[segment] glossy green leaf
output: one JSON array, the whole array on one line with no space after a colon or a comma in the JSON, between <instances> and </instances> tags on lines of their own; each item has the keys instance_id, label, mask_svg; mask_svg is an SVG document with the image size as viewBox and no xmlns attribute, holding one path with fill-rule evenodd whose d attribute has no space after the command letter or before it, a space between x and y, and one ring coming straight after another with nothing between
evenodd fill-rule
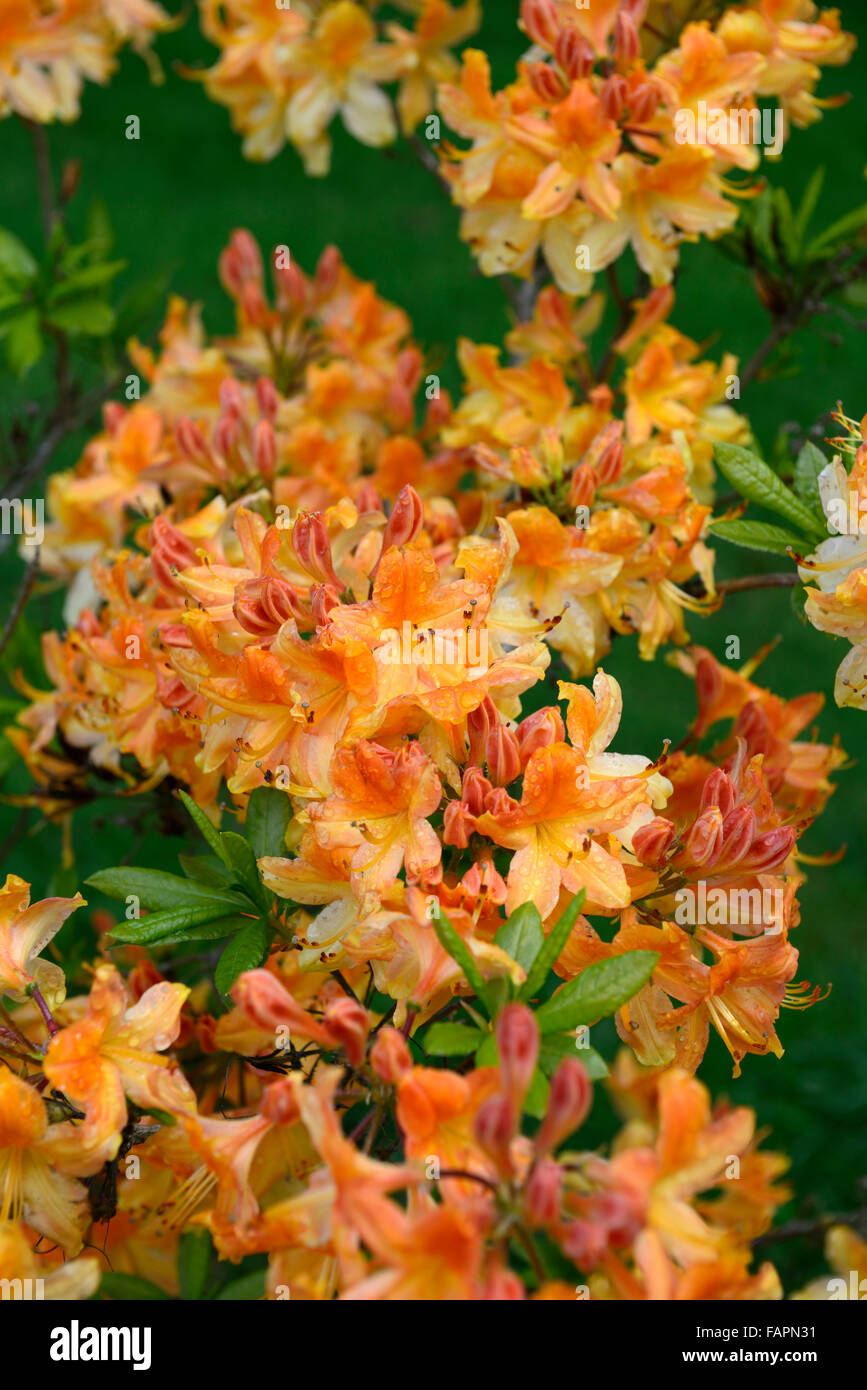
<instances>
[{"instance_id":1,"label":"glossy green leaf","mask_svg":"<svg viewBox=\"0 0 867 1390\"><path fill-rule=\"evenodd\" d=\"M814 543L780 527L764 522L736 519L713 522L710 527L711 533L733 544L746 548L793 558L788 549L790 545L798 555L813 549Z\"/></svg>"},{"instance_id":2,"label":"glossy green leaf","mask_svg":"<svg viewBox=\"0 0 867 1390\"><path fill-rule=\"evenodd\" d=\"M824 533L812 511L792 492L763 460L749 450L733 444L717 444L714 448L715 461L732 486L744 497L782 516L793 525L803 530L809 535Z\"/></svg>"},{"instance_id":3,"label":"glossy green leaf","mask_svg":"<svg viewBox=\"0 0 867 1390\"><path fill-rule=\"evenodd\" d=\"M269 932L264 922L260 919L252 919L246 927L235 935L225 948L217 964L215 975L215 984L221 994L228 995L237 978L246 971L254 969L261 965L267 954L270 941Z\"/></svg>"},{"instance_id":4,"label":"glossy green leaf","mask_svg":"<svg viewBox=\"0 0 867 1390\"><path fill-rule=\"evenodd\" d=\"M485 1036L480 1029L458 1023L443 1022L432 1024L420 1038L420 1042L426 1053L437 1056L466 1056L475 1053Z\"/></svg>"},{"instance_id":5,"label":"glossy green leaf","mask_svg":"<svg viewBox=\"0 0 867 1390\"><path fill-rule=\"evenodd\" d=\"M534 903L530 902L521 905L512 912L507 920L498 930L495 937L495 943L528 972L545 940L540 913Z\"/></svg>"},{"instance_id":6,"label":"glossy green leaf","mask_svg":"<svg viewBox=\"0 0 867 1390\"><path fill-rule=\"evenodd\" d=\"M585 901L585 890L581 889L564 911L548 935L534 962L526 980L519 993L519 999L528 1000L539 991L547 979L549 972L564 949Z\"/></svg>"},{"instance_id":7,"label":"glossy green leaf","mask_svg":"<svg viewBox=\"0 0 867 1390\"><path fill-rule=\"evenodd\" d=\"M633 951L592 964L559 990L536 1011L536 1019L543 1034L563 1032L583 1024L590 1024L613 1013L625 1003L648 981L659 958L657 952Z\"/></svg>"}]
</instances>

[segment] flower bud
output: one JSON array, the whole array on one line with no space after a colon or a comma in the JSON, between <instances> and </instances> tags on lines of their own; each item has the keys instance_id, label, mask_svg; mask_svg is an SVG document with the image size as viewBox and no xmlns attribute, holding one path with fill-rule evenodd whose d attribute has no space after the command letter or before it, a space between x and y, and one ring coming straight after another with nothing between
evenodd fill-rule
<instances>
[{"instance_id":1,"label":"flower bud","mask_svg":"<svg viewBox=\"0 0 867 1390\"><path fill-rule=\"evenodd\" d=\"M266 419L260 419L255 426L253 437L253 453L256 470L264 479L272 479L275 470L277 461L277 442L275 433L271 422Z\"/></svg>"},{"instance_id":2,"label":"flower bud","mask_svg":"<svg viewBox=\"0 0 867 1390\"><path fill-rule=\"evenodd\" d=\"M660 95L656 86L649 82L643 82L633 89L629 100L630 116L633 122L640 125L649 121L653 118L659 103Z\"/></svg>"},{"instance_id":3,"label":"flower bud","mask_svg":"<svg viewBox=\"0 0 867 1390\"><path fill-rule=\"evenodd\" d=\"M521 23L526 33L534 42L551 51L556 41L560 26L556 8L552 0L522 0L521 9Z\"/></svg>"},{"instance_id":4,"label":"flower bud","mask_svg":"<svg viewBox=\"0 0 867 1390\"><path fill-rule=\"evenodd\" d=\"M593 1095L592 1085L585 1067L576 1059L566 1058L559 1065L551 1082L548 1110L535 1139L536 1153L545 1154L556 1149L563 1140L582 1124L590 1109Z\"/></svg>"},{"instance_id":5,"label":"flower bud","mask_svg":"<svg viewBox=\"0 0 867 1390\"><path fill-rule=\"evenodd\" d=\"M370 1061L376 1074L388 1085L397 1085L403 1076L412 1070L412 1058L407 1044L402 1034L392 1026L386 1026L379 1031L370 1051Z\"/></svg>"},{"instance_id":6,"label":"flower bud","mask_svg":"<svg viewBox=\"0 0 867 1390\"><path fill-rule=\"evenodd\" d=\"M600 92L600 99L604 110L609 119L616 122L620 120L623 114L628 93L628 86L625 79L619 74L614 74L604 82Z\"/></svg>"},{"instance_id":7,"label":"flower bud","mask_svg":"<svg viewBox=\"0 0 867 1390\"><path fill-rule=\"evenodd\" d=\"M314 585L311 594L311 607L312 615L315 626L320 627L325 624L332 609L340 606L340 595L336 586L330 584Z\"/></svg>"},{"instance_id":8,"label":"flower bud","mask_svg":"<svg viewBox=\"0 0 867 1390\"><path fill-rule=\"evenodd\" d=\"M533 1226L548 1227L552 1226L559 1220L563 1182L563 1173L559 1164L548 1158L543 1158L535 1165L525 1186L525 1209L528 1220Z\"/></svg>"},{"instance_id":9,"label":"flower bud","mask_svg":"<svg viewBox=\"0 0 867 1390\"><path fill-rule=\"evenodd\" d=\"M275 385L269 377L261 377L256 381L255 393L260 414L265 418L273 421L279 406L280 398Z\"/></svg>"},{"instance_id":10,"label":"flower bud","mask_svg":"<svg viewBox=\"0 0 867 1390\"><path fill-rule=\"evenodd\" d=\"M462 799L473 816L481 815L485 809L487 795L492 789L491 783L484 775L480 767L474 765L466 768L463 775L462 786Z\"/></svg>"},{"instance_id":11,"label":"flower bud","mask_svg":"<svg viewBox=\"0 0 867 1390\"><path fill-rule=\"evenodd\" d=\"M687 842L687 850L694 864L703 867L715 864L721 855L723 841L723 818L719 808L711 807L697 818L690 830Z\"/></svg>"},{"instance_id":12,"label":"flower bud","mask_svg":"<svg viewBox=\"0 0 867 1390\"><path fill-rule=\"evenodd\" d=\"M533 90L543 103L550 105L558 104L568 95L568 89L559 74L550 64L543 62L535 62L527 65L527 74Z\"/></svg>"},{"instance_id":13,"label":"flower bud","mask_svg":"<svg viewBox=\"0 0 867 1390\"><path fill-rule=\"evenodd\" d=\"M239 416L243 414L245 409L245 403L243 393L238 381L231 377L226 377L221 383L219 389L219 401L221 412L234 414Z\"/></svg>"},{"instance_id":14,"label":"flower bud","mask_svg":"<svg viewBox=\"0 0 867 1390\"><path fill-rule=\"evenodd\" d=\"M700 811L704 812L714 806L718 807L724 817L728 815L735 807L737 800L737 792L732 780L724 770L717 768L707 778L702 789L700 804Z\"/></svg>"},{"instance_id":15,"label":"flower bud","mask_svg":"<svg viewBox=\"0 0 867 1390\"><path fill-rule=\"evenodd\" d=\"M797 833L794 827L779 827L768 831L754 840L749 852L741 863L741 867L757 873L770 871L781 866L792 852L797 838Z\"/></svg>"},{"instance_id":16,"label":"flower bud","mask_svg":"<svg viewBox=\"0 0 867 1390\"><path fill-rule=\"evenodd\" d=\"M595 56L591 46L575 27L570 25L561 29L555 44L555 58L558 65L573 82L587 78L592 71L595 63Z\"/></svg>"},{"instance_id":17,"label":"flower bud","mask_svg":"<svg viewBox=\"0 0 867 1390\"><path fill-rule=\"evenodd\" d=\"M640 40L636 24L628 11L621 9L617 14L614 31L614 55L617 62L622 66L630 66L635 63L640 54Z\"/></svg>"},{"instance_id":18,"label":"flower bud","mask_svg":"<svg viewBox=\"0 0 867 1390\"><path fill-rule=\"evenodd\" d=\"M484 761L487 739L492 727L500 719L490 696L486 696L481 704L467 716L467 731L469 747L469 762L480 767Z\"/></svg>"},{"instance_id":19,"label":"flower bud","mask_svg":"<svg viewBox=\"0 0 867 1390\"><path fill-rule=\"evenodd\" d=\"M469 844L469 840L475 829L475 815L471 813L463 801L451 801L446 806L444 812L443 837L443 843L461 849L466 849Z\"/></svg>"},{"instance_id":20,"label":"flower bud","mask_svg":"<svg viewBox=\"0 0 867 1390\"><path fill-rule=\"evenodd\" d=\"M174 433L177 446L183 456L193 462L203 462L208 460L210 456L210 451L200 427L187 417L180 417L175 426Z\"/></svg>"},{"instance_id":21,"label":"flower bud","mask_svg":"<svg viewBox=\"0 0 867 1390\"><path fill-rule=\"evenodd\" d=\"M302 567L321 582L334 585L339 592L342 586L333 568L329 539L326 525L320 512L307 513L302 511L297 518L291 533L291 542L292 548Z\"/></svg>"},{"instance_id":22,"label":"flower bud","mask_svg":"<svg viewBox=\"0 0 867 1390\"><path fill-rule=\"evenodd\" d=\"M496 786L507 786L519 776L521 771L521 757L519 745L515 734L501 721L488 734L485 745L485 759L490 780Z\"/></svg>"},{"instance_id":23,"label":"flower bud","mask_svg":"<svg viewBox=\"0 0 867 1390\"><path fill-rule=\"evenodd\" d=\"M721 856L727 864L734 864L744 858L754 841L757 831L757 822L755 813L751 807L742 804L734 808L723 820L723 847Z\"/></svg>"},{"instance_id":24,"label":"flower bud","mask_svg":"<svg viewBox=\"0 0 867 1390\"><path fill-rule=\"evenodd\" d=\"M539 1029L532 1012L524 1003L510 1003L503 1008L498 1017L496 1025L496 1037L504 1089L516 1114L520 1114L524 1098L532 1080L539 1054Z\"/></svg>"},{"instance_id":25,"label":"flower bud","mask_svg":"<svg viewBox=\"0 0 867 1390\"><path fill-rule=\"evenodd\" d=\"M383 534L382 554L391 546L401 547L411 543L423 525L423 505L414 488L408 484L403 487L396 500Z\"/></svg>"},{"instance_id":26,"label":"flower bud","mask_svg":"<svg viewBox=\"0 0 867 1390\"><path fill-rule=\"evenodd\" d=\"M522 767L526 765L532 753L540 749L565 740L565 727L558 709L552 705L536 711L522 720L515 731L519 749Z\"/></svg>"},{"instance_id":27,"label":"flower bud","mask_svg":"<svg viewBox=\"0 0 867 1390\"><path fill-rule=\"evenodd\" d=\"M260 1113L275 1126L283 1126L296 1123L301 1117L294 1086L287 1076L276 1080L267 1085L260 1104Z\"/></svg>"},{"instance_id":28,"label":"flower bud","mask_svg":"<svg viewBox=\"0 0 867 1390\"><path fill-rule=\"evenodd\" d=\"M510 1143L515 1131L515 1114L509 1100L504 1095L494 1095L484 1102L477 1112L474 1123L474 1132L477 1142L491 1158L502 1173L511 1172Z\"/></svg>"},{"instance_id":29,"label":"flower bud","mask_svg":"<svg viewBox=\"0 0 867 1390\"><path fill-rule=\"evenodd\" d=\"M327 1005L324 1014L324 1025L336 1044L344 1050L352 1067L358 1067L363 1059L369 1028L369 1018L367 1012L359 1002L343 994Z\"/></svg>"},{"instance_id":30,"label":"flower bud","mask_svg":"<svg viewBox=\"0 0 867 1390\"><path fill-rule=\"evenodd\" d=\"M244 581L236 587L233 605L234 616L243 629L260 638L273 636L285 622L292 618L304 620L307 614L299 596L290 583L278 577L261 577Z\"/></svg>"},{"instance_id":31,"label":"flower bud","mask_svg":"<svg viewBox=\"0 0 867 1390\"><path fill-rule=\"evenodd\" d=\"M661 868L676 837L676 829L672 822L662 817L656 817L633 833L632 841L633 850L639 860L644 864L654 868Z\"/></svg>"},{"instance_id":32,"label":"flower bud","mask_svg":"<svg viewBox=\"0 0 867 1390\"><path fill-rule=\"evenodd\" d=\"M192 541L168 520L165 515L158 515L150 528L151 560L153 572L161 588L169 592L179 592L179 587L176 582L176 572L191 568L196 562L196 552Z\"/></svg>"},{"instance_id":33,"label":"flower bud","mask_svg":"<svg viewBox=\"0 0 867 1390\"><path fill-rule=\"evenodd\" d=\"M322 253L317 264L315 275L316 289L321 297L328 296L336 287L342 265L342 259L338 250L335 246L329 245Z\"/></svg>"}]
</instances>

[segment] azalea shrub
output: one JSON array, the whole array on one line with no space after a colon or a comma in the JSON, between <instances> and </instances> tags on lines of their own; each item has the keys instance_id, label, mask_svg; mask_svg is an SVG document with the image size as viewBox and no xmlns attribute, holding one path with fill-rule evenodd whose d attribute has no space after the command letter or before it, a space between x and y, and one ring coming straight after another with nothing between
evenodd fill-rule
<instances>
[{"instance_id":1,"label":"azalea shrub","mask_svg":"<svg viewBox=\"0 0 867 1390\"><path fill-rule=\"evenodd\" d=\"M808 874L832 875L843 848L805 837L852 772L843 732L816 732L827 690L838 708L867 706L867 429L828 394L818 432L807 419L764 448L750 424L747 386L785 378L795 335L819 315L856 319L867 283L867 207L824 219L820 168L794 203L774 172L806 126L850 118L822 83L856 48L838 13L801 0L725 5L649 0L530 0L508 5L514 69L501 87L478 40L479 3L200 0L196 19L145 0L11 0L0 17L0 115L27 126L40 176L44 246L0 229L0 349L11 386L2 531L19 539L3 655L3 800L12 817L0 911L0 1277L40 1281L46 1299L758 1300L847 1297L849 1271L867 1274L864 1212L817 1217L829 1269L808 1279L771 1258L797 1196L761 1113L738 1098L742 1072L781 1067L803 1010L822 1020L821 923L801 908ZM281 214L268 244L243 227L243 193L216 267L228 332L160 279L113 289L126 264L103 206L77 219L80 164L51 179L51 125L87 117L87 83L108 83L125 45L145 60L158 104L174 82L232 122L223 139L316 199L341 136L417 158L455 213L467 274L500 279L511 309L511 327L484 340L456 333L454 385L409 318L323 236L317 261L302 265ZM714 613L786 588L802 621L850 644L785 697L761 682L767 650L717 649L702 630ZM771 326L745 365L726 347L726 324L686 334L677 279L699 240L748 273ZM637 748L619 727L646 700L640 662L669 666L653 740ZM37 832L57 848L42 881L17 871L16 849ZM126 830L114 856L90 842L95 806ZM160 62L198 22L209 61ZM773 557L777 570L720 577L741 551ZM705 1058L728 1055L731 1084L714 1095ZM611 668L621 650L634 651L636 679L621 682Z\"/></svg>"}]
</instances>

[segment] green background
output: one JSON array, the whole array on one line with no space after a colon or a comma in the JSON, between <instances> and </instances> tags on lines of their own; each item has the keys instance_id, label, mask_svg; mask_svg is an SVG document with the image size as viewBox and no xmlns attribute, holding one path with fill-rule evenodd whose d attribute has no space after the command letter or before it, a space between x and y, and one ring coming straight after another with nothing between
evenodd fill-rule
<instances>
[{"instance_id":1,"label":"green background","mask_svg":"<svg viewBox=\"0 0 867 1390\"><path fill-rule=\"evenodd\" d=\"M325 180L309 180L291 148L265 166L245 162L225 111L176 71L177 62L202 64L214 56L192 21L156 42L167 80L154 89L142 60L127 52L109 88L87 87L79 122L49 130L53 161L82 160L82 183L70 210L71 227L81 236L91 199L104 199L116 230L116 253L129 261L118 288L167 269L173 290L204 305L206 327L214 334L232 329L231 307L216 281L216 259L233 228L245 226L267 247L284 241L307 271L327 243L337 243L351 268L410 313L416 336L451 389L458 386L453 347L460 336L499 344L510 322L501 285L481 279L457 233L457 212L406 146L375 152L353 141L335 124L333 168ZM690 616L691 633L723 660L727 636L738 635L744 659L776 635L782 638L757 677L785 697L820 689L828 700L818 725L823 740L838 734L853 763L837 777L840 789L801 845L812 854L849 846L841 865L811 869L802 893L802 921L793 938L801 953L800 975L817 984L834 983L830 998L804 1013L784 1012L779 1025L785 1059L747 1057L741 1080L732 1083L729 1056L714 1035L701 1076L716 1092L755 1106L773 1144L792 1155L798 1203L842 1211L856 1205L856 1181L867 1169L863 1134L867 1117L867 1029L864 898L867 791L863 775L867 714L833 707L833 676L848 646L804 627L791 611L789 590L732 595L723 612L707 620ZM766 449L784 421L813 426L841 399L850 416L865 412L863 340L855 329L834 320L835 343L827 340L828 321L817 321L797 336L798 376L751 384L738 404ZM705 243L684 248L673 322L717 357L728 349L747 362L770 326L745 272ZM809 129L792 133L781 161L763 169L796 200L816 166L827 168L824 192L812 226L819 229L864 200L864 104L855 100ZM616 748L656 755L666 737L678 742L695 709L691 684L662 661L641 663L632 639L617 639L606 665L624 687L625 713ZM81 812L73 829L77 881L118 860L173 868L177 843L148 833L140 844L136 801L123 803L126 825L106 818L106 802ZM4 121L0 221L35 248L42 240L29 135L15 118ZM5 868L32 880L34 899L58 885L59 831L1 807ZM491 54L495 83L507 81L525 42L515 26L516 2L489 2L477 44ZM40 367L19 385L0 369L0 417L27 399L46 400L50 375ZM793 1288L822 1264L818 1248L797 1243L769 1251ZM786 565L718 543L721 577ZM858 52L849 68L825 70L820 95L856 89L863 70ZM27 614L34 631L57 624L58 595L32 601ZM22 564L8 549L0 561L3 582L10 599ZM865 6L843 5L843 26L867 36ZM61 447L52 467L71 467L87 435L83 432ZM141 140L126 141L125 117L141 117ZM27 783L15 769L5 785L23 791Z\"/></svg>"}]
</instances>

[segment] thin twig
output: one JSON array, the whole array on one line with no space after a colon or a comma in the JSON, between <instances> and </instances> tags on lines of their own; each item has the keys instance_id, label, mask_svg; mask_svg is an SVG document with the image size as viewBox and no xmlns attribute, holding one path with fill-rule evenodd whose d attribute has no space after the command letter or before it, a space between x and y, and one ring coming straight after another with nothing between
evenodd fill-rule
<instances>
[{"instance_id":1,"label":"thin twig","mask_svg":"<svg viewBox=\"0 0 867 1390\"><path fill-rule=\"evenodd\" d=\"M40 550L37 546L31 561L27 565L10 613L0 638L0 656L8 644L21 617L39 573Z\"/></svg>"},{"instance_id":2,"label":"thin twig","mask_svg":"<svg viewBox=\"0 0 867 1390\"><path fill-rule=\"evenodd\" d=\"M718 593L730 593L779 587L793 587L801 582L797 572L786 572L784 573L758 574L721 581L716 587Z\"/></svg>"}]
</instances>

